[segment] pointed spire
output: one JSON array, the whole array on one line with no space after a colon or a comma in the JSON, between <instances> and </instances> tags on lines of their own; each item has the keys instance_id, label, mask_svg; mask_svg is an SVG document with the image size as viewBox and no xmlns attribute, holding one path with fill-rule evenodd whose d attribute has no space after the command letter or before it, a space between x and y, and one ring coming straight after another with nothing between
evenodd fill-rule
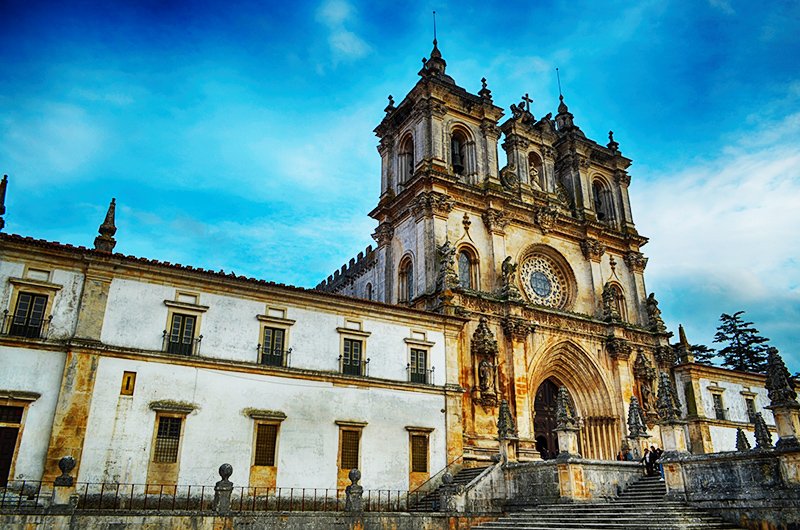
<instances>
[{"instance_id":1,"label":"pointed spire","mask_svg":"<svg viewBox=\"0 0 800 530\"><path fill-rule=\"evenodd\" d=\"M736 437L736 450L742 452L747 451L751 449L750 444L745 435L745 434L741 428L737 428Z\"/></svg>"},{"instance_id":2,"label":"pointed spire","mask_svg":"<svg viewBox=\"0 0 800 530\"><path fill-rule=\"evenodd\" d=\"M478 94L480 97L491 102L492 100L491 90L488 89L487 85L487 81L485 77L481 78L482 87Z\"/></svg>"},{"instance_id":3,"label":"pointed spire","mask_svg":"<svg viewBox=\"0 0 800 530\"><path fill-rule=\"evenodd\" d=\"M445 81L454 83L450 77L445 75L446 61L442 58L442 54L438 47L438 42L436 36L436 30L435 11L433 12L434 28L433 48L428 59L422 58L423 66L419 73L419 75L424 78L433 76L436 77L442 77Z\"/></svg>"},{"instance_id":4,"label":"pointed spire","mask_svg":"<svg viewBox=\"0 0 800 530\"><path fill-rule=\"evenodd\" d=\"M569 112L567 105L564 103L564 99L563 95L559 95L559 99L560 103L558 107L558 113L556 116L556 126L559 131L564 130L568 130L574 128L574 118L573 114Z\"/></svg>"},{"instance_id":5,"label":"pointed spire","mask_svg":"<svg viewBox=\"0 0 800 530\"><path fill-rule=\"evenodd\" d=\"M677 345L675 345L676 355L680 363L692 363L696 361L691 350L691 346L688 341L682 324L679 324L679 341Z\"/></svg>"},{"instance_id":6,"label":"pointed spire","mask_svg":"<svg viewBox=\"0 0 800 530\"><path fill-rule=\"evenodd\" d=\"M556 410L557 426L558 429L567 429L576 428L577 420L574 416L574 412L569 400L569 395L566 387L561 386L558 391L557 398L557 412Z\"/></svg>"},{"instance_id":7,"label":"pointed spire","mask_svg":"<svg viewBox=\"0 0 800 530\"><path fill-rule=\"evenodd\" d=\"M95 239L94 244L95 250L102 252L111 253L113 250L116 243L114 236L116 232L115 219L115 198L112 198L111 202L108 208L104 221L99 228L99 234Z\"/></svg>"},{"instance_id":8,"label":"pointed spire","mask_svg":"<svg viewBox=\"0 0 800 530\"><path fill-rule=\"evenodd\" d=\"M674 394L672 385L670 381L669 376L666 372L661 372L659 382L657 406L659 416L663 422L671 422L679 419L680 415L680 410L677 405L677 400Z\"/></svg>"},{"instance_id":9,"label":"pointed spire","mask_svg":"<svg viewBox=\"0 0 800 530\"><path fill-rule=\"evenodd\" d=\"M754 427L756 443L756 449L760 449L764 450L773 448L771 433L770 433L761 413L759 411L755 416Z\"/></svg>"},{"instance_id":10,"label":"pointed spire","mask_svg":"<svg viewBox=\"0 0 800 530\"><path fill-rule=\"evenodd\" d=\"M628 414L628 429L629 431L628 438L633 439L644 438L649 436L646 429L646 425L643 419L643 414L637 398L636 396L632 396L630 402Z\"/></svg>"},{"instance_id":11,"label":"pointed spire","mask_svg":"<svg viewBox=\"0 0 800 530\"><path fill-rule=\"evenodd\" d=\"M0 182L0 232L4 227L5 223L3 217L6 211L5 204L6 190L7 188L8 176L3 174L3 178Z\"/></svg>"},{"instance_id":12,"label":"pointed spire","mask_svg":"<svg viewBox=\"0 0 800 530\"><path fill-rule=\"evenodd\" d=\"M680 345L688 350L690 347L690 345L687 339L685 331L682 325L683 324L679 324L679 341Z\"/></svg>"},{"instance_id":13,"label":"pointed spire","mask_svg":"<svg viewBox=\"0 0 800 530\"><path fill-rule=\"evenodd\" d=\"M508 401L504 399L501 401L497 423L498 435L498 439L501 440L512 439L517 437L517 433L514 421L509 406Z\"/></svg>"},{"instance_id":14,"label":"pointed spire","mask_svg":"<svg viewBox=\"0 0 800 530\"><path fill-rule=\"evenodd\" d=\"M772 407L785 407L798 408L799 406L796 400L798 394L793 390L790 380L789 372L785 365L783 360L776 348L770 347L767 351L768 355L767 360L767 377L766 386Z\"/></svg>"}]
</instances>

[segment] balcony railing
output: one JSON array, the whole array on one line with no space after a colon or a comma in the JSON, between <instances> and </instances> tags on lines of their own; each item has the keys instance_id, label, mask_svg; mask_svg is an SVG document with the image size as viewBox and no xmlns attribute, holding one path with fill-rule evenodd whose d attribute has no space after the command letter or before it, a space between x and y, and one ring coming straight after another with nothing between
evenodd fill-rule
<instances>
[{"instance_id":1,"label":"balcony railing","mask_svg":"<svg viewBox=\"0 0 800 530\"><path fill-rule=\"evenodd\" d=\"M355 361L351 359L346 359L340 355L338 359L340 364L340 372L345 375L368 376L368 367L370 360L369 358L363 361Z\"/></svg>"},{"instance_id":2,"label":"balcony railing","mask_svg":"<svg viewBox=\"0 0 800 530\"><path fill-rule=\"evenodd\" d=\"M45 319L39 318L23 317L11 314L6 309L3 313L3 322L0 331L3 335L20 337L38 339L46 339L49 331L52 315Z\"/></svg>"},{"instance_id":3,"label":"balcony railing","mask_svg":"<svg viewBox=\"0 0 800 530\"><path fill-rule=\"evenodd\" d=\"M718 420L728 420L728 409L726 408L719 408L715 407L714 409L715 413L715 418Z\"/></svg>"},{"instance_id":4,"label":"balcony railing","mask_svg":"<svg viewBox=\"0 0 800 530\"><path fill-rule=\"evenodd\" d=\"M413 383L428 384L434 384L434 374L435 366L428 370L421 370L409 364L407 364L408 381Z\"/></svg>"},{"instance_id":5,"label":"balcony railing","mask_svg":"<svg viewBox=\"0 0 800 530\"><path fill-rule=\"evenodd\" d=\"M200 345L204 335L201 335L197 338L176 337L171 335L164 329L162 336L162 351L173 354L190 356L199 354Z\"/></svg>"},{"instance_id":6,"label":"balcony railing","mask_svg":"<svg viewBox=\"0 0 800 530\"><path fill-rule=\"evenodd\" d=\"M290 364L290 358L292 351L292 349L285 350L275 349L267 347L263 347L260 344L256 347L259 355L259 363L263 365L281 367L288 367Z\"/></svg>"}]
</instances>

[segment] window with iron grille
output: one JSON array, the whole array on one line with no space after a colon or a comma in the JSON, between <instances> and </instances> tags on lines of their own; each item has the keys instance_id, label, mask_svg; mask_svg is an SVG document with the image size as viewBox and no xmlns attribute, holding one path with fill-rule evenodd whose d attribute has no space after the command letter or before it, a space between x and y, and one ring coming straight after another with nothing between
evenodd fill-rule
<instances>
[{"instance_id":1,"label":"window with iron grille","mask_svg":"<svg viewBox=\"0 0 800 530\"><path fill-rule=\"evenodd\" d=\"M278 425L274 424L257 424L256 429L255 455L254 462L254 466L275 466L275 461L276 443L277 437Z\"/></svg>"},{"instance_id":2,"label":"window with iron grille","mask_svg":"<svg viewBox=\"0 0 800 530\"><path fill-rule=\"evenodd\" d=\"M359 467L359 451L360 431L356 430L341 430L341 444L340 467L342 469L351 469Z\"/></svg>"},{"instance_id":3,"label":"window with iron grille","mask_svg":"<svg viewBox=\"0 0 800 530\"><path fill-rule=\"evenodd\" d=\"M7 406L0 406L0 423L10 423L17 424L21 423L22 418L24 409L23 407Z\"/></svg>"},{"instance_id":4,"label":"window with iron grille","mask_svg":"<svg viewBox=\"0 0 800 530\"><path fill-rule=\"evenodd\" d=\"M161 463L173 463L177 462L178 452L183 418L175 417L160 417L158 427L155 443L154 456L154 462Z\"/></svg>"},{"instance_id":5,"label":"window with iron grille","mask_svg":"<svg viewBox=\"0 0 800 530\"><path fill-rule=\"evenodd\" d=\"M45 316L45 312L48 298L46 295L24 292L20 292L18 296L16 307L10 325L8 333L10 335L31 338L40 338Z\"/></svg>"},{"instance_id":6,"label":"window with iron grille","mask_svg":"<svg viewBox=\"0 0 800 530\"><path fill-rule=\"evenodd\" d=\"M726 417L725 410L723 406L722 395L715 393L712 394L715 413L715 418L719 420L723 420L727 419Z\"/></svg>"},{"instance_id":7,"label":"window with iron grille","mask_svg":"<svg viewBox=\"0 0 800 530\"><path fill-rule=\"evenodd\" d=\"M196 316L176 313L172 314L172 320L168 340L169 339L167 351L174 354L189 355L193 354L194 336L196 325Z\"/></svg>"},{"instance_id":8,"label":"window with iron grille","mask_svg":"<svg viewBox=\"0 0 800 530\"><path fill-rule=\"evenodd\" d=\"M427 378L427 351L422 349L411 349L410 356L410 364L409 368L410 374L410 381L417 383L428 383Z\"/></svg>"},{"instance_id":9,"label":"window with iron grille","mask_svg":"<svg viewBox=\"0 0 800 530\"><path fill-rule=\"evenodd\" d=\"M273 366L284 366L284 360L285 334L285 329L265 327L264 330L263 345L262 349L261 364Z\"/></svg>"},{"instance_id":10,"label":"window with iron grille","mask_svg":"<svg viewBox=\"0 0 800 530\"><path fill-rule=\"evenodd\" d=\"M748 420L750 423L754 423L756 418L755 402L753 398L745 398L746 409L748 416Z\"/></svg>"},{"instance_id":11,"label":"window with iron grille","mask_svg":"<svg viewBox=\"0 0 800 530\"><path fill-rule=\"evenodd\" d=\"M344 338L343 341L342 366L342 373L350 375L363 375L362 368L362 352L363 342L360 340Z\"/></svg>"},{"instance_id":12,"label":"window with iron grille","mask_svg":"<svg viewBox=\"0 0 800 530\"><path fill-rule=\"evenodd\" d=\"M422 435L411 435L411 472L428 472L428 436Z\"/></svg>"}]
</instances>

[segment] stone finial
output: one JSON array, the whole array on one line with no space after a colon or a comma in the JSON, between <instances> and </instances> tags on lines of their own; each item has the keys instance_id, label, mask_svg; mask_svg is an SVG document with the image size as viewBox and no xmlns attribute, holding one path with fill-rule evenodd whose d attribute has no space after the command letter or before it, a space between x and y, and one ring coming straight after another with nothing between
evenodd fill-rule
<instances>
[{"instance_id":1,"label":"stone finial","mask_svg":"<svg viewBox=\"0 0 800 530\"><path fill-rule=\"evenodd\" d=\"M504 399L500 402L499 413L497 423L498 435L498 439L501 440L513 439L517 437L517 433L513 417L510 411L508 401Z\"/></svg>"},{"instance_id":2,"label":"stone finial","mask_svg":"<svg viewBox=\"0 0 800 530\"><path fill-rule=\"evenodd\" d=\"M351 483L345 489L346 496L345 511L352 512L363 512L363 503L362 499L363 491L363 487L357 483L361 478L361 472L356 468L354 468L349 471L348 477Z\"/></svg>"},{"instance_id":3,"label":"stone finial","mask_svg":"<svg viewBox=\"0 0 800 530\"><path fill-rule=\"evenodd\" d=\"M396 108L394 103L395 103L392 95L388 95L388 103L384 110L387 114L391 112Z\"/></svg>"},{"instance_id":4,"label":"stone finial","mask_svg":"<svg viewBox=\"0 0 800 530\"><path fill-rule=\"evenodd\" d=\"M492 97L491 92L487 87L487 81L485 77L481 78L482 87L478 94L479 96L485 100L492 101Z\"/></svg>"},{"instance_id":5,"label":"stone finial","mask_svg":"<svg viewBox=\"0 0 800 530\"><path fill-rule=\"evenodd\" d=\"M742 452L747 451L751 449L750 444L746 437L744 432L741 428L737 428L736 437L736 450Z\"/></svg>"},{"instance_id":6,"label":"stone finial","mask_svg":"<svg viewBox=\"0 0 800 530\"><path fill-rule=\"evenodd\" d=\"M58 466L61 471L61 475L54 480L54 486L65 487L73 486L74 481L73 477L69 475L76 465L75 459L71 456L63 456L58 462Z\"/></svg>"},{"instance_id":7,"label":"stone finial","mask_svg":"<svg viewBox=\"0 0 800 530\"><path fill-rule=\"evenodd\" d=\"M630 402L627 421L629 433L628 438L632 439L645 438L649 436L646 429L646 425L643 418L643 414L636 396L632 396Z\"/></svg>"},{"instance_id":8,"label":"stone finial","mask_svg":"<svg viewBox=\"0 0 800 530\"><path fill-rule=\"evenodd\" d=\"M661 372L659 380L658 396L657 401L657 409L659 416L663 422L670 422L680 419L680 410L677 404L677 400L674 394L672 385L670 381L669 376L666 372Z\"/></svg>"},{"instance_id":9,"label":"stone finial","mask_svg":"<svg viewBox=\"0 0 800 530\"><path fill-rule=\"evenodd\" d=\"M115 219L115 200L113 197L107 211L104 222L99 227L99 234L95 239L94 244L95 250L107 253L111 253L115 246L116 242L113 236L116 232Z\"/></svg>"},{"instance_id":10,"label":"stone finial","mask_svg":"<svg viewBox=\"0 0 800 530\"><path fill-rule=\"evenodd\" d=\"M761 413L759 412L755 414L754 428L756 444L755 448L764 450L773 448L772 437Z\"/></svg>"},{"instance_id":11,"label":"stone finial","mask_svg":"<svg viewBox=\"0 0 800 530\"><path fill-rule=\"evenodd\" d=\"M609 131L608 135L609 141L607 145L608 148L613 151L618 151L619 145L619 143L615 141L613 134L614 134L613 131Z\"/></svg>"},{"instance_id":12,"label":"stone finial","mask_svg":"<svg viewBox=\"0 0 800 530\"><path fill-rule=\"evenodd\" d=\"M459 486L455 484L453 476L448 469L442 476L442 484L439 489L439 503L438 510L444 512L452 512L456 511L456 503L454 497L458 491Z\"/></svg>"},{"instance_id":13,"label":"stone finial","mask_svg":"<svg viewBox=\"0 0 800 530\"><path fill-rule=\"evenodd\" d=\"M800 404L796 402L797 394L793 389L790 382L790 376L782 358L776 348L770 347L767 351L767 375L766 386L772 407L781 407L800 408Z\"/></svg>"},{"instance_id":14,"label":"stone finial","mask_svg":"<svg viewBox=\"0 0 800 530\"><path fill-rule=\"evenodd\" d=\"M4 221L3 216L6 212L5 201L7 187L8 177L7 175L3 175L3 177L0 183L0 232L4 227Z\"/></svg>"},{"instance_id":15,"label":"stone finial","mask_svg":"<svg viewBox=\"0 0 800 530\"><path fill-rule=\"evenodd\" d=\"M233 484L229 479L233 472L232 465L225 463L219 467L218 472L222 479L215 484L214 491L214 497L212 507L215 512L220 513L230 513L230 507L231 495L233 488Z\"/></svg>"},{"instance_id":16,"label":"stone finial","mask_svg":"<svg viewBox=\"0 0 800 530\"><path fill-rule=\"evenodd\" d=\"M695 362L695 358L691 350L691 346L688 341L685 331L681 323L679 326L678 330L679 334L679 341L675 348L678 362L683 363L691 363Z\"/></svg>"},{"instance_id":17,"label":"stone finial","mask_svg":"<svg viewBox=\"0 0 800 530\"><path fill-rule=\"evenodd\" d=\"M559 388L557 396L557 409L556 416L558 429L565 429L576 428L577 423L572 406L569 400L569 395L566 387L561 387Z\"/></svg>"}]
</instances>

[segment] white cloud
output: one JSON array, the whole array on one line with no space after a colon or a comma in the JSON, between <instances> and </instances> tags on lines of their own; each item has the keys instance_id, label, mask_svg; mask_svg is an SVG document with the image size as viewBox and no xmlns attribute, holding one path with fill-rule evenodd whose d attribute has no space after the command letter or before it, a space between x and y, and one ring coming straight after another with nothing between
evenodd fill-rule
<instances>
[{"instance_id":1,"label":"white cloud","mask_svg":"<svg viewBox=\"0 0 800 530\"><path fill-rule=\"evenodd\" d=\"M343 0L325 0L317 10L316 20L328 29L328 42L331 54L331 58L334 66L340 62L357 60L367 55L371 50L369 44L351 29L352 24L356 24L355 11L351 4Z\"/></svg>"}]
</instances>

